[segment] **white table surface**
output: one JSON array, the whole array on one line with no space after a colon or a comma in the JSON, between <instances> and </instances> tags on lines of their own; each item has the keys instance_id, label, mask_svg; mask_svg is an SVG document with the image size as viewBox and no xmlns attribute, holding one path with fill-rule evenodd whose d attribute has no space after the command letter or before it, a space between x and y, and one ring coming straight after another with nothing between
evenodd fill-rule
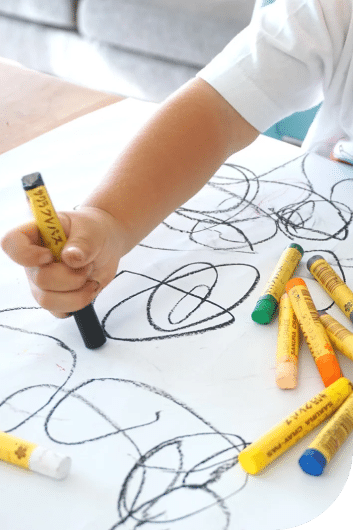
<instances>
[{"instance_id":1,"label":"white table surface","mask_svg":"<svg viewBox=\"0 0 353 530\"><path fill-rule=\"evenodd\" d=\"M305 279L318 309L330 306L330 301L306 269L306 260L318 252L337 268L339 262L349 285L353 286L352 203L352 168L301 152L299 148L261 136L254 144L229 160L202 191L122 259L116 278L94 303L108 335L107 345L96 351L85 350L73 319L58 320L36 305L29 291L23 270L0 253L0 429L72 456L72 469L67 479L58 481L0 462L0 519L3 530L102 530L142 528L164 530L281 530L302 525L303 530L327 529L344 522L352 491L352 437L318 478L305 475L297 460L319 430L314 431L257 476L247 476L236 462L238 452L324 387L306 344L301 346L298 387L294 390L280 391L274 380L277 320L265 327L251 322L251 311L283 249L294 240L306 250L296 275ZM78 119L0 156L2 231L30 218L20 180L22 175L40 170L57 210L74 207L98 181L135 130L155 110L155 105L128 99ZM353 363L338 353L343 375L353 378ZM328 311L350 329L350 323L335 306Z\"/></svg>"}]
</instances>

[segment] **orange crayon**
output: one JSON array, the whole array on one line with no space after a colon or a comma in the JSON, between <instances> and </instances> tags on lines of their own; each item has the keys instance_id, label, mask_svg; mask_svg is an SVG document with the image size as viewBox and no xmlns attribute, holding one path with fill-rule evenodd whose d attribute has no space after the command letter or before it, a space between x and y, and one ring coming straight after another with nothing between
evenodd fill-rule
<instances>
[{"instance_id":1,"label":"orange crayon","mask_svg":"<svg viewBox=\"0 0 353 530\"><path fill-rule=\"evenodd\" d=\"M328 386L342 376L341 370L337 359L325 329L320 319L306 284L301 278L293 278L287 282L286 289L304 336L307 342L325 386Z\"/></svg>"}]
</instances>

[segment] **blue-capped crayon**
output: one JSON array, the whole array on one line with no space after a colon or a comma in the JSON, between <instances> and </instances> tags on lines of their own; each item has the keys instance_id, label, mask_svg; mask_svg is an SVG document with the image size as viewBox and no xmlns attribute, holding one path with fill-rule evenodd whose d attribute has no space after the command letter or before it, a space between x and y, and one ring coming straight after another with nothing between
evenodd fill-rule
<instances>
[{"instance_id":1,"label":"blue-capped crayon","mask_svg":"<svg viewBox=\"0 0 353 530\"><path fill-rule=\"evenodd\" d=\"M299 463L302 469L307 473L314 476L318 476L322 474L326 466L332 459L342 445L346 440L353 429L353 394L351 394L343 403L303 454L299 459Z\"/></svg>"}]
</instances>

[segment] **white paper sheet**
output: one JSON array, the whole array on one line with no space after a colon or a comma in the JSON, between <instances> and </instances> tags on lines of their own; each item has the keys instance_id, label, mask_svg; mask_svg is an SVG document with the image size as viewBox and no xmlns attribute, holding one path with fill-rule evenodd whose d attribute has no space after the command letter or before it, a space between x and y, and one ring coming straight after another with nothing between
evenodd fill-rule
<instances>
[{"instance_id":1,"label":"white paper sheet","mask_svg":"<svg viewBox=\"0 0 353 530\"><path fill-rule=\"evenodd\" d=\"M0 258L0 429L69 455L73 463L69 478L60 482L0 462L0 527L9 530L105 530L138 528L172 530L275 530L293 528L316 518L335 501L347 481L352 461L352 438L348 440L321 477L309 477L299 468L298 459L319 430L314 431L258 476L247 476L236 462L239 451L324 387L306 344L301 346L298 389L281 391L274 382L277 320L267 326L255 325L250 314L283 249L294 240L306 250L296 275L305 279L318 309L326 308L349 329L353 327L311 277L305 261L316 252L324 256L352 287L352 168L302 153L298 148L261 136L253 145L230 159L202 191L170 217L122 260L115 281L96 299L95 308L109 339L101 350L86 350L73 319L58 320L36 305L29 291L23 270L1 253ZM57 210L75 207L96 183L134 132L156 107L152 104L127 100L74 121L0 157L2 231L30 218L20 180L22 175L40 170ZM352 362L338 353L344 376L353 377ZM303 529L327 528L310 522Z\"/></svg>"}]
</instances>

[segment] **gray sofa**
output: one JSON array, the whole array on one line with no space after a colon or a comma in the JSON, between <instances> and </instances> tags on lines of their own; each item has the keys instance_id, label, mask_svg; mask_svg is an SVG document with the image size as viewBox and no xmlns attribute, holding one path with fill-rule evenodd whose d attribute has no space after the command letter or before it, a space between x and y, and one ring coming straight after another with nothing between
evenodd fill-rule
<instances>
[{"instance_id":1,"label":"gray sofa","mask_svg":"<svg viewBox=\"0 0 353 530\"><path fill-rule=\"evenodd\" d=\"M30 68L58 76L70 81L93 88L152 101L160 101L189 79L225 46L227 42L250 22L255 0L0 0L0 56L17 61Z\"/></svg>"}]
</instances>

